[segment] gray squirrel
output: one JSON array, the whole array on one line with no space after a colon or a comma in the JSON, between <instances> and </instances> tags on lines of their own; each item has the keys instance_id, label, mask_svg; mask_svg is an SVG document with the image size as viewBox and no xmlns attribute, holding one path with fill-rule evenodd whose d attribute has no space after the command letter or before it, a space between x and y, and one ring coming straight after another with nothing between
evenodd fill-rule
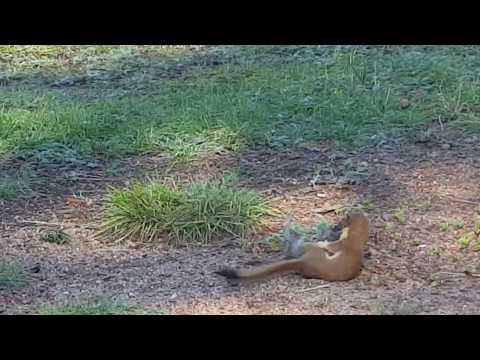
<instances>
[{"instance_id":1,"label":"gray squirrel","mask_svg":"<svg viewBox=\"0 0 480 360\"><path fill-rule=\"evenodd\" d=\"M299 229L294 225L291 216L287 222L282 235L283 239L285 258L298 258L303 255L305 242L304 237L307 236L306 232ZM311 240L306 242L332 242L339 239L342 231L342 228L340 224L334 225L333 226L325 222L318 224L314 232L310 237Z\"/></svg>"}]
</instances>

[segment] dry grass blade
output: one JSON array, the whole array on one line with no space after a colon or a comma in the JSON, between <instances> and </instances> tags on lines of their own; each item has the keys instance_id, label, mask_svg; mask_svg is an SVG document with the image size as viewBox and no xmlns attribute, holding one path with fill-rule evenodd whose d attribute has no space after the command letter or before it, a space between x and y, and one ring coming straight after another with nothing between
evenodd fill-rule
<instances>
[{"instance_id":1,"label":"dry grass blade","mask_svg":"<svg viewBox=\"0 0 480 360\"><path fill-rule=\"evenodd\" d=\"M331 286L328 284L322 284L324 285L320 285L315 287L304 289L299 290L298 292L301 293L315 290L324 288L328 288Z\"/></svg>"}]
</instances>

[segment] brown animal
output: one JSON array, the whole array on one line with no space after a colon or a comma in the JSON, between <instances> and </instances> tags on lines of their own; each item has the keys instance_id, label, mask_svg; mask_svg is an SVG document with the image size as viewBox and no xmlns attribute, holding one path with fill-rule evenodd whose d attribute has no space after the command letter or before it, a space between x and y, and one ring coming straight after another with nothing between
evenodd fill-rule
<instances>
[{"instance_id":1,"label":"brown animal","mask_svg":"<svg viewBox=\"0 0 480 360\"><path fill-rule=\"evenodd\" d=\"M274 263L247 270L239 270L227 267L215 272L230 279L257 279L282 272L300 272L304 278L313 278L331 281L346 281L355 278L361 271L363 264L363 254L369 239L369 221L365 213L359 209L352 209L339 225L342 229L339 240L331 242L326 241L304 244L298 232L291 235L291 248L296 249L293 259L282 260Z\"/></svg>"}]
</instances>

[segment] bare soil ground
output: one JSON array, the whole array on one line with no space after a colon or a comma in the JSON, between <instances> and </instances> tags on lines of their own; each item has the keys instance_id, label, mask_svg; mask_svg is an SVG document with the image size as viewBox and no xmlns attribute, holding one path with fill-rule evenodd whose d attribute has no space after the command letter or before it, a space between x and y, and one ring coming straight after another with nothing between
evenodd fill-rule
<instances>
[{"instance_id":1,"label":"bare soil ground","mask_svg":"<svg viewBox=\"0 0 480 360\"><path fill-rule=\"evenodd\" d=\"M131 158L119 166L123 173L114 177L107 176L102 166L73 170L51 165L38 168L34 196L13 202L5 202L0 209L0 255L19 260L28 268L38 267L28 288L0 293L0 312L5 314L34 313L44 304L102 296L114 297L148 310L164 310L172 314L475 314L480 312L480 278L475 276L480 271L479 252L475 251L475 241L463 250L457 240L473 228L480 210L480 145L476 137L441 144L387 145L365 148L349 153L314 144L282 151L270 149L251 149L235 158L220 156L189 170L192 175L202 168L207 176L228 163L249 174L241 184L258 189L275 199L277 205L301 223L312 224L319 220L323 210L334 206L361 203L369 213L373 226L364 272L356 279L343 283L330 283L318 280L305 280L294 274L258 282L234 286L212 272L225 263L247 266L255 261L266 261L280 255L258 240L264 234L260 234L246 247L231 239L207 245L184 248L161 248L151 245L101 243L93 237L103 196L108 186L122 184L132 176L148 169L185 178L185 174L168 168L168 159L148 156ZM60 223L73 238L68 245L54 245L38 240L41 232ZM5 171L17 168L20 163L0 164ZM452 220L461 225L442 228L441 224ZM281 220L265 233L279 230ZM339 216L331 212L324 215L333 221Z\"/></svg>"}]
</instances>

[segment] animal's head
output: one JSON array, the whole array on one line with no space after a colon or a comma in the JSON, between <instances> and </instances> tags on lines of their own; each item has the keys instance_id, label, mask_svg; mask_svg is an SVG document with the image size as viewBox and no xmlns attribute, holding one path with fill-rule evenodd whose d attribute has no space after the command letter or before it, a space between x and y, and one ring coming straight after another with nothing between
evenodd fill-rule
<instances>
[{"instance_id":1,"label":"animal's head","mask_svg":"<svg viewBox=\"0 0 480 360\"><path fill-rule=\"evenodd\" d=\"M299 228L295 226L288 227L290 228L285 229L283 236L286 242L294 241L297 241L301 240L304 234L303 233Z\"/></svg>"},{"instance_id":2,"label":"animal's head","mask_svg":"<svg viewBox=\"0 0 480 360\"><path fill-rule=\"evenodd\" d=\"M370 230L370 226L368 218L362 210L358 208L352 208L346 215L340 224L341 224L343 233L342 235L354 240L349 242L349 246L365 248L367 244L369 237Z\"/></svg>"},{"instance_id":3,"label":"animal's head","mask_svg":"<svg viewBox=\"0 0 480 360\"><path fill-rule=\"evenodd\" d=\"M349 210L344 218L340 223L341 227L345 227L350 226L354 224L366 224L368 227L368 218L363 210L359 208L353 208Z\"/></svg>"}]
</instances>

